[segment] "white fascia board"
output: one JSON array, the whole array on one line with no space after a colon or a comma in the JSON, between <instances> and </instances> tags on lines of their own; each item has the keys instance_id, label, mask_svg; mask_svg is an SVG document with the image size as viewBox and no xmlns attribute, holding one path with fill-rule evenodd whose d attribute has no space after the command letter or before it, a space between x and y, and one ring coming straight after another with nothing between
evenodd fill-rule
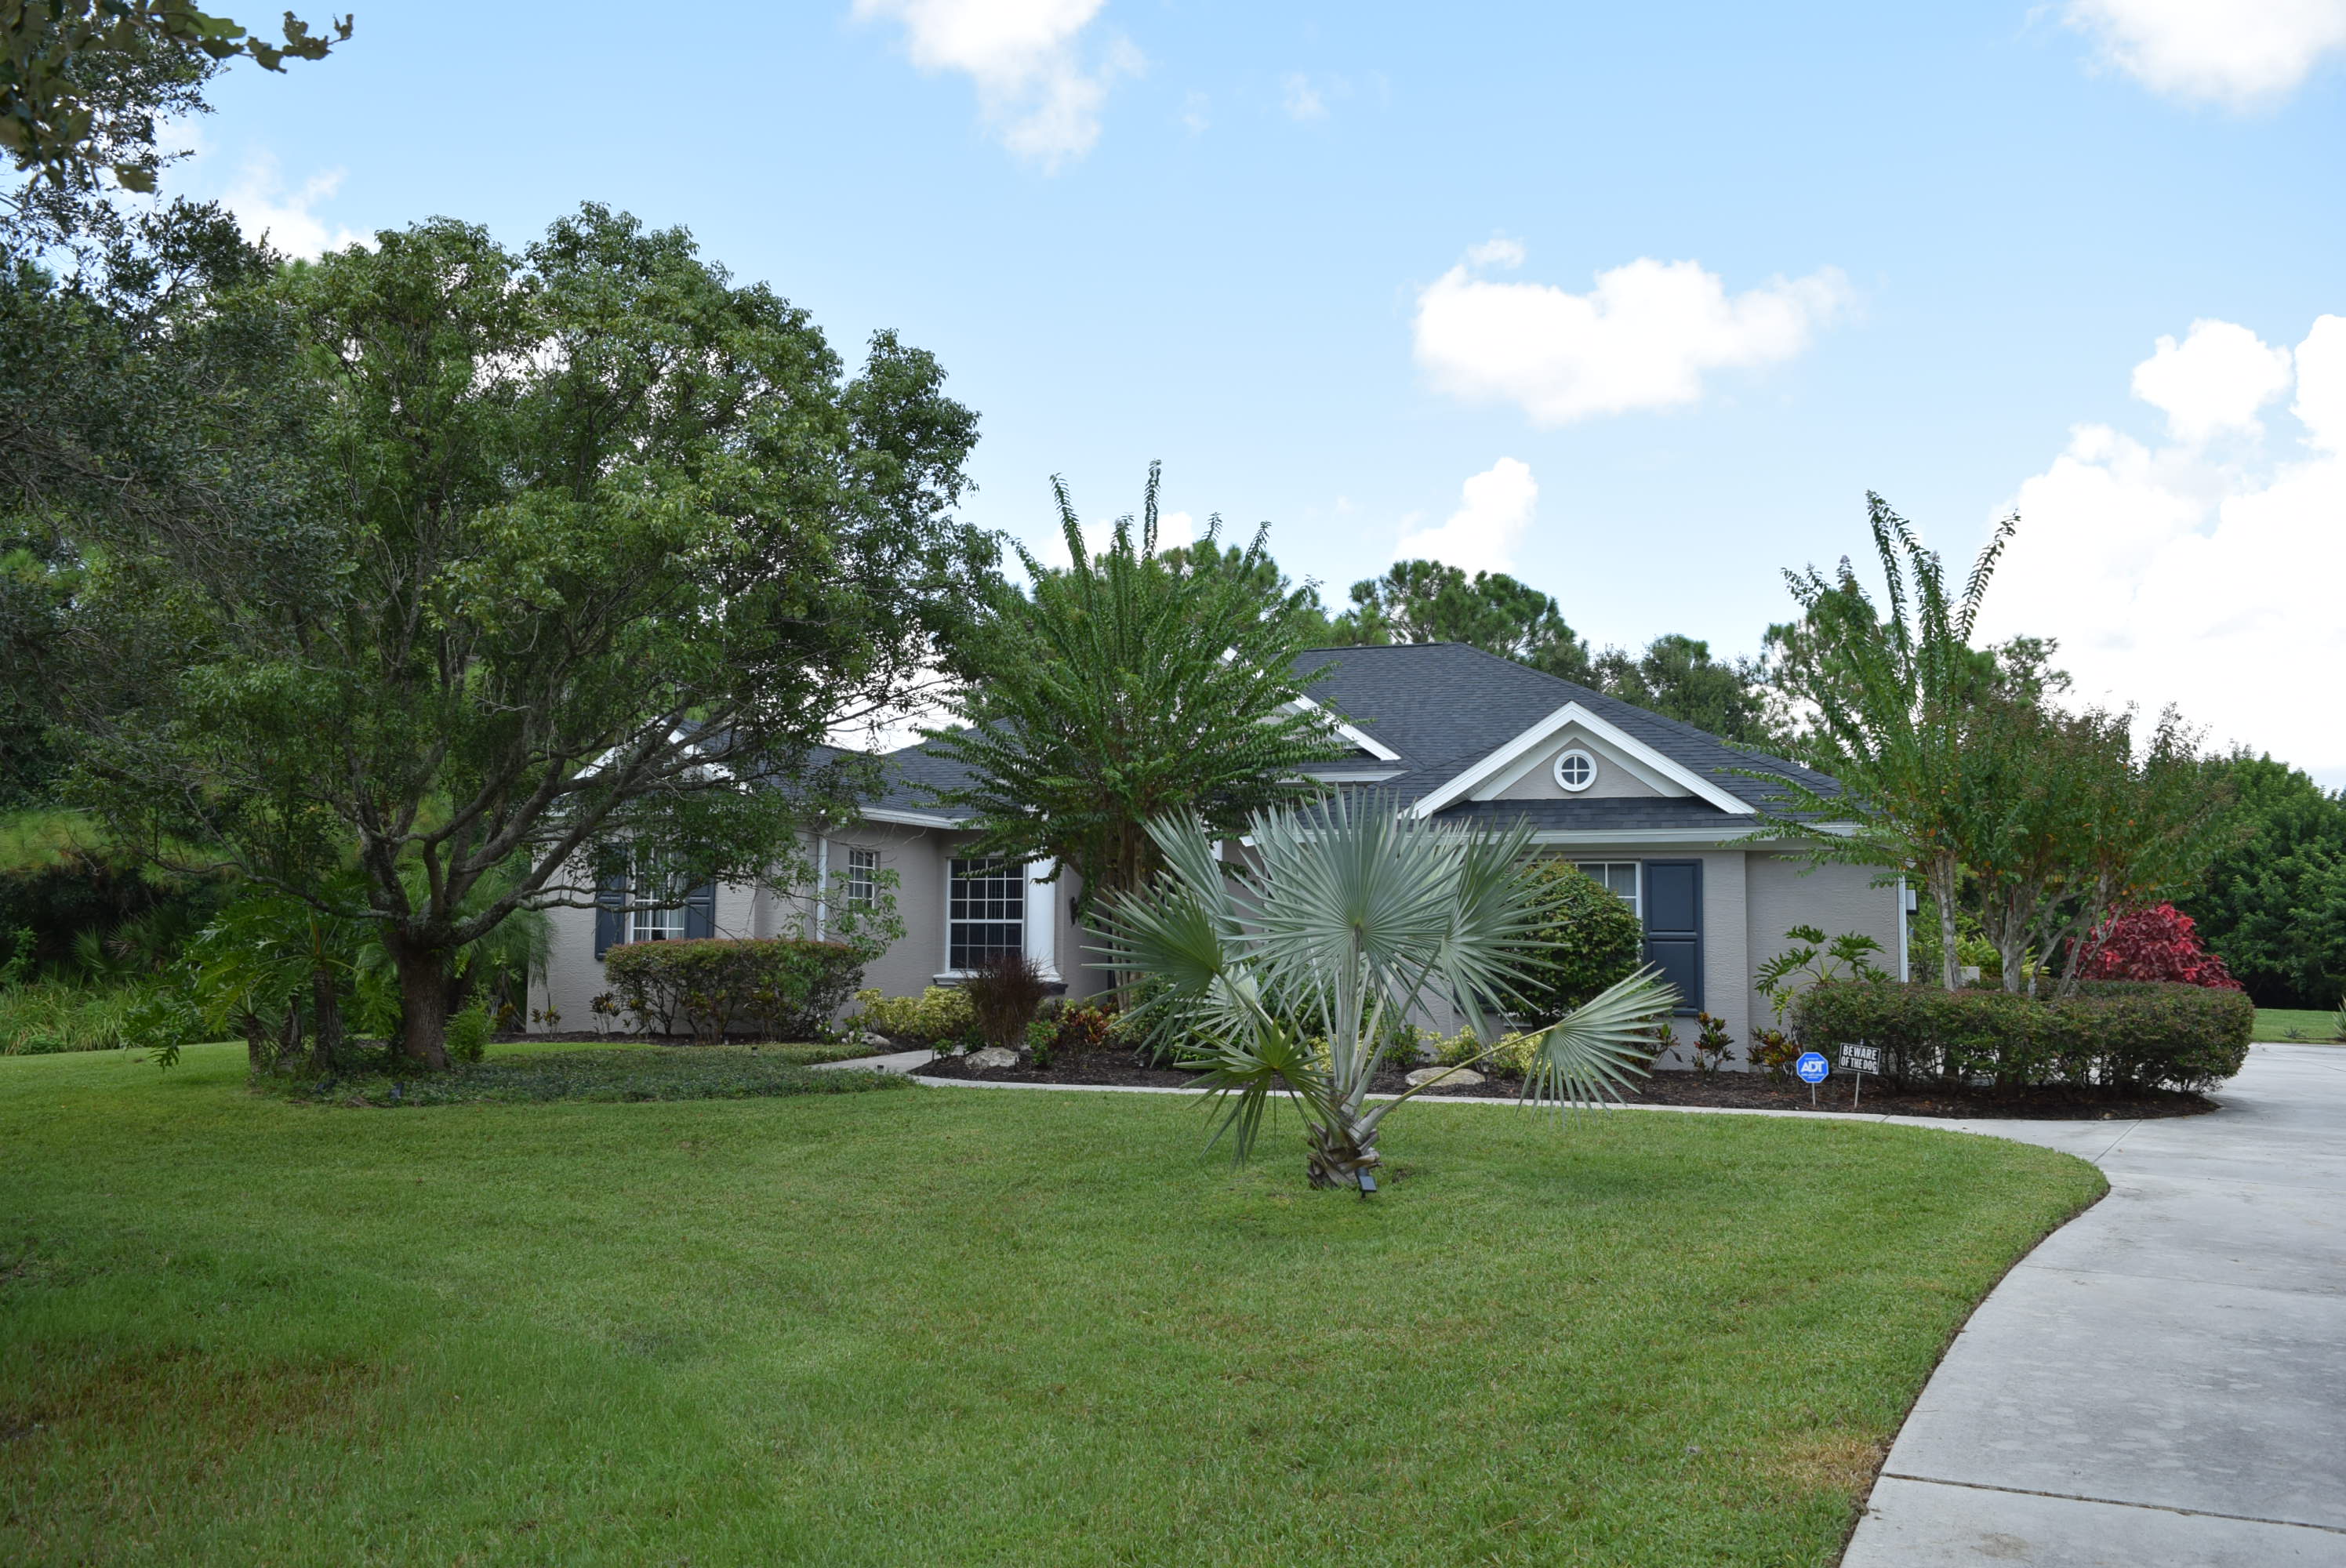
<instances>
[{"instance_id":1,"label":"white fascia board","mask_svg":"<svg viewBox=\"0 0 2346 1568\"><path fill-rule=\"evenodd\" d=\"M1535 845L1567 846L1571 845L1661 844L1704 845L1723 849L1746 849L1758 847L1756 840L1729 830L1706 828L1631 830L1551 830L1534 831L1530 841Z\"/></svg>"},{"instance_id":2,"label":"white fascia board","mask_svg":"<svg viewBox=\"0 0 2346 1568\"><path fill-rule=\"evenodd\" d=\"M1358 728L1336 718L1333 714L1307 696L1299 695L1293 700L1293 706L1320 715L1328 721L1339 735L1380 761L1395 762L1402 760L1400 754L1382 744Z\"/></svg>"},{"instance_id":3,"label":"white fascia board","mask_svg":"<svg viewBox=\"0 0 2346 1568\"><path fill-rule=\"evenodd\" d=\"M1413 810L1421 820L1458 802L1488 779L1501 772L1571 725L1577 724L1593 737L1731 816L1755 816L1755 808L1592 713L1576 700L1565 705L1420 799Z\"/></svg>"},{"instance_id":4,"label":"white fascia board","mask_svg":"<svg viewBox=\"0 0 2346 1568\"><path fill-rule=\"evenodd\" d=\"M1402 776L1408 769L1400 768L1363 771L1338 771L1328 769L1307 769L1300 777L1318 782L1333 783L1375 783L1386 781Z\"/></svg>"},{"instance_id":5,"label":"white fascia board","mask_svg":"<svg viewBox=\"0 0 2346 1568\"><path fill-rule=\"evenodd\" d=\"M865 808L855 813L861 820L879 823L943 830L957 829L965 826L964 820L926 813L883 808Z\"/></svg>"}]
</instances>

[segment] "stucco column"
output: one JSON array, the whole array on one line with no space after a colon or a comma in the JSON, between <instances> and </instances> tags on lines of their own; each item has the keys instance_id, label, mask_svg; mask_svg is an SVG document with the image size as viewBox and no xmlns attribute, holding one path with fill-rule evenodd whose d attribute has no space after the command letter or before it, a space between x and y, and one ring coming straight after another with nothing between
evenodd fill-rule
<instances>
[{"instance_id":1,"label":"stucco column","mask_svg":"<svg viewBox=\"0 0 2346 1568\"><path fill-rule=\"evenodd\" d=\"M1025 865L1025 929L1026 955L1035 962L1046 979L1055 983L1063 980L1057 965L1056 884L1042 881L1056 871L1056 860L1039 859Z\"/></svg>"}]
</instances>

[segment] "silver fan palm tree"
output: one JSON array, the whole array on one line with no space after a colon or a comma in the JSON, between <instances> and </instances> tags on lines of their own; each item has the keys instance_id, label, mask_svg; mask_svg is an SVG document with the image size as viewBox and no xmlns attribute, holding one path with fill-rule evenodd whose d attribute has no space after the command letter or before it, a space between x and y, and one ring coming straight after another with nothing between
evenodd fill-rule
<instances>
[{"instance_id":1,"label":"silver fan palm tree","mask_svg":"<svg viewBox=\"0 0 2346 1568\"><path fill-rule=\"evenodd\" d=\"M1251 820L1248 864L1224 862L1201 820L1172 818L1149 824L1167 866L1147 891L1111 901L1099 915L1108 964L1164 983L1140 1010L1155 1032L1206 1073L1203 1083L1221 1111L1214 1138L1231 1137L1238 1159L1250 1156L1274 1095L1284 1094L1303 1115L1311 1184L1373 1191L1381 1122L1418 1090L1371 1104L1368 1095L1380 1057L1444 1008L1464 1018L1485 1049L1466 1066L1498 1049L1504 1008L1535 951L1536 911L1518 871L1530 848L1528 829L1507 833L1438 826L1408 817L1388 799L1335 798ZM1614 1097L1651 1056L1651 1031L1675 1004L1676 992L1649 970L1641 970L1534 1035L1524 1097L1561 1106Z\"/></svg>"}]
</instances>

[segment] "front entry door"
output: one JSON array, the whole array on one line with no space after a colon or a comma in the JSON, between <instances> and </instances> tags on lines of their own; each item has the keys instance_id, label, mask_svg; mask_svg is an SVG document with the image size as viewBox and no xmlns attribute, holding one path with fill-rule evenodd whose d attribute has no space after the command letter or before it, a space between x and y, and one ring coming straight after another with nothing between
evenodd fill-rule
<instances>
[{"instance_id":1,"label":"front entry door","mask_svg":"<svg viewBox=\"0 0 2346 1568\"><path fill-rule=\"evenodd\" d=\"M1690 1013L1703 1009L1702 961L1701 860L1650 860L1644 862L1644 916L1647 960L1679 992L1678 1013Z\"/></svg>"}]
</instances>

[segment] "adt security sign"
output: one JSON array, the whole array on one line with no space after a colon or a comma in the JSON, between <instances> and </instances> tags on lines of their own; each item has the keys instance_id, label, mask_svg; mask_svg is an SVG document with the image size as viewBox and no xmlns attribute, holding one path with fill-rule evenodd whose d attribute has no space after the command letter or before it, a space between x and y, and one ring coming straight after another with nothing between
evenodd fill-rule
<instances>
[{"instance_id":1,"label":"adt security sign","mask_svg":"<svg viewBox=\"0 0 2346 1568\"><path fill-rule=\"evenodd\" d=\"M1812 1051L1804 1053L1799 1057L1795 1064L1796 1074L1804 1082L1812 1085L1821 1083L1830 1074L1830 1065L1826 1057L1820 1054Z\"/></svg>"}]
</instances>

